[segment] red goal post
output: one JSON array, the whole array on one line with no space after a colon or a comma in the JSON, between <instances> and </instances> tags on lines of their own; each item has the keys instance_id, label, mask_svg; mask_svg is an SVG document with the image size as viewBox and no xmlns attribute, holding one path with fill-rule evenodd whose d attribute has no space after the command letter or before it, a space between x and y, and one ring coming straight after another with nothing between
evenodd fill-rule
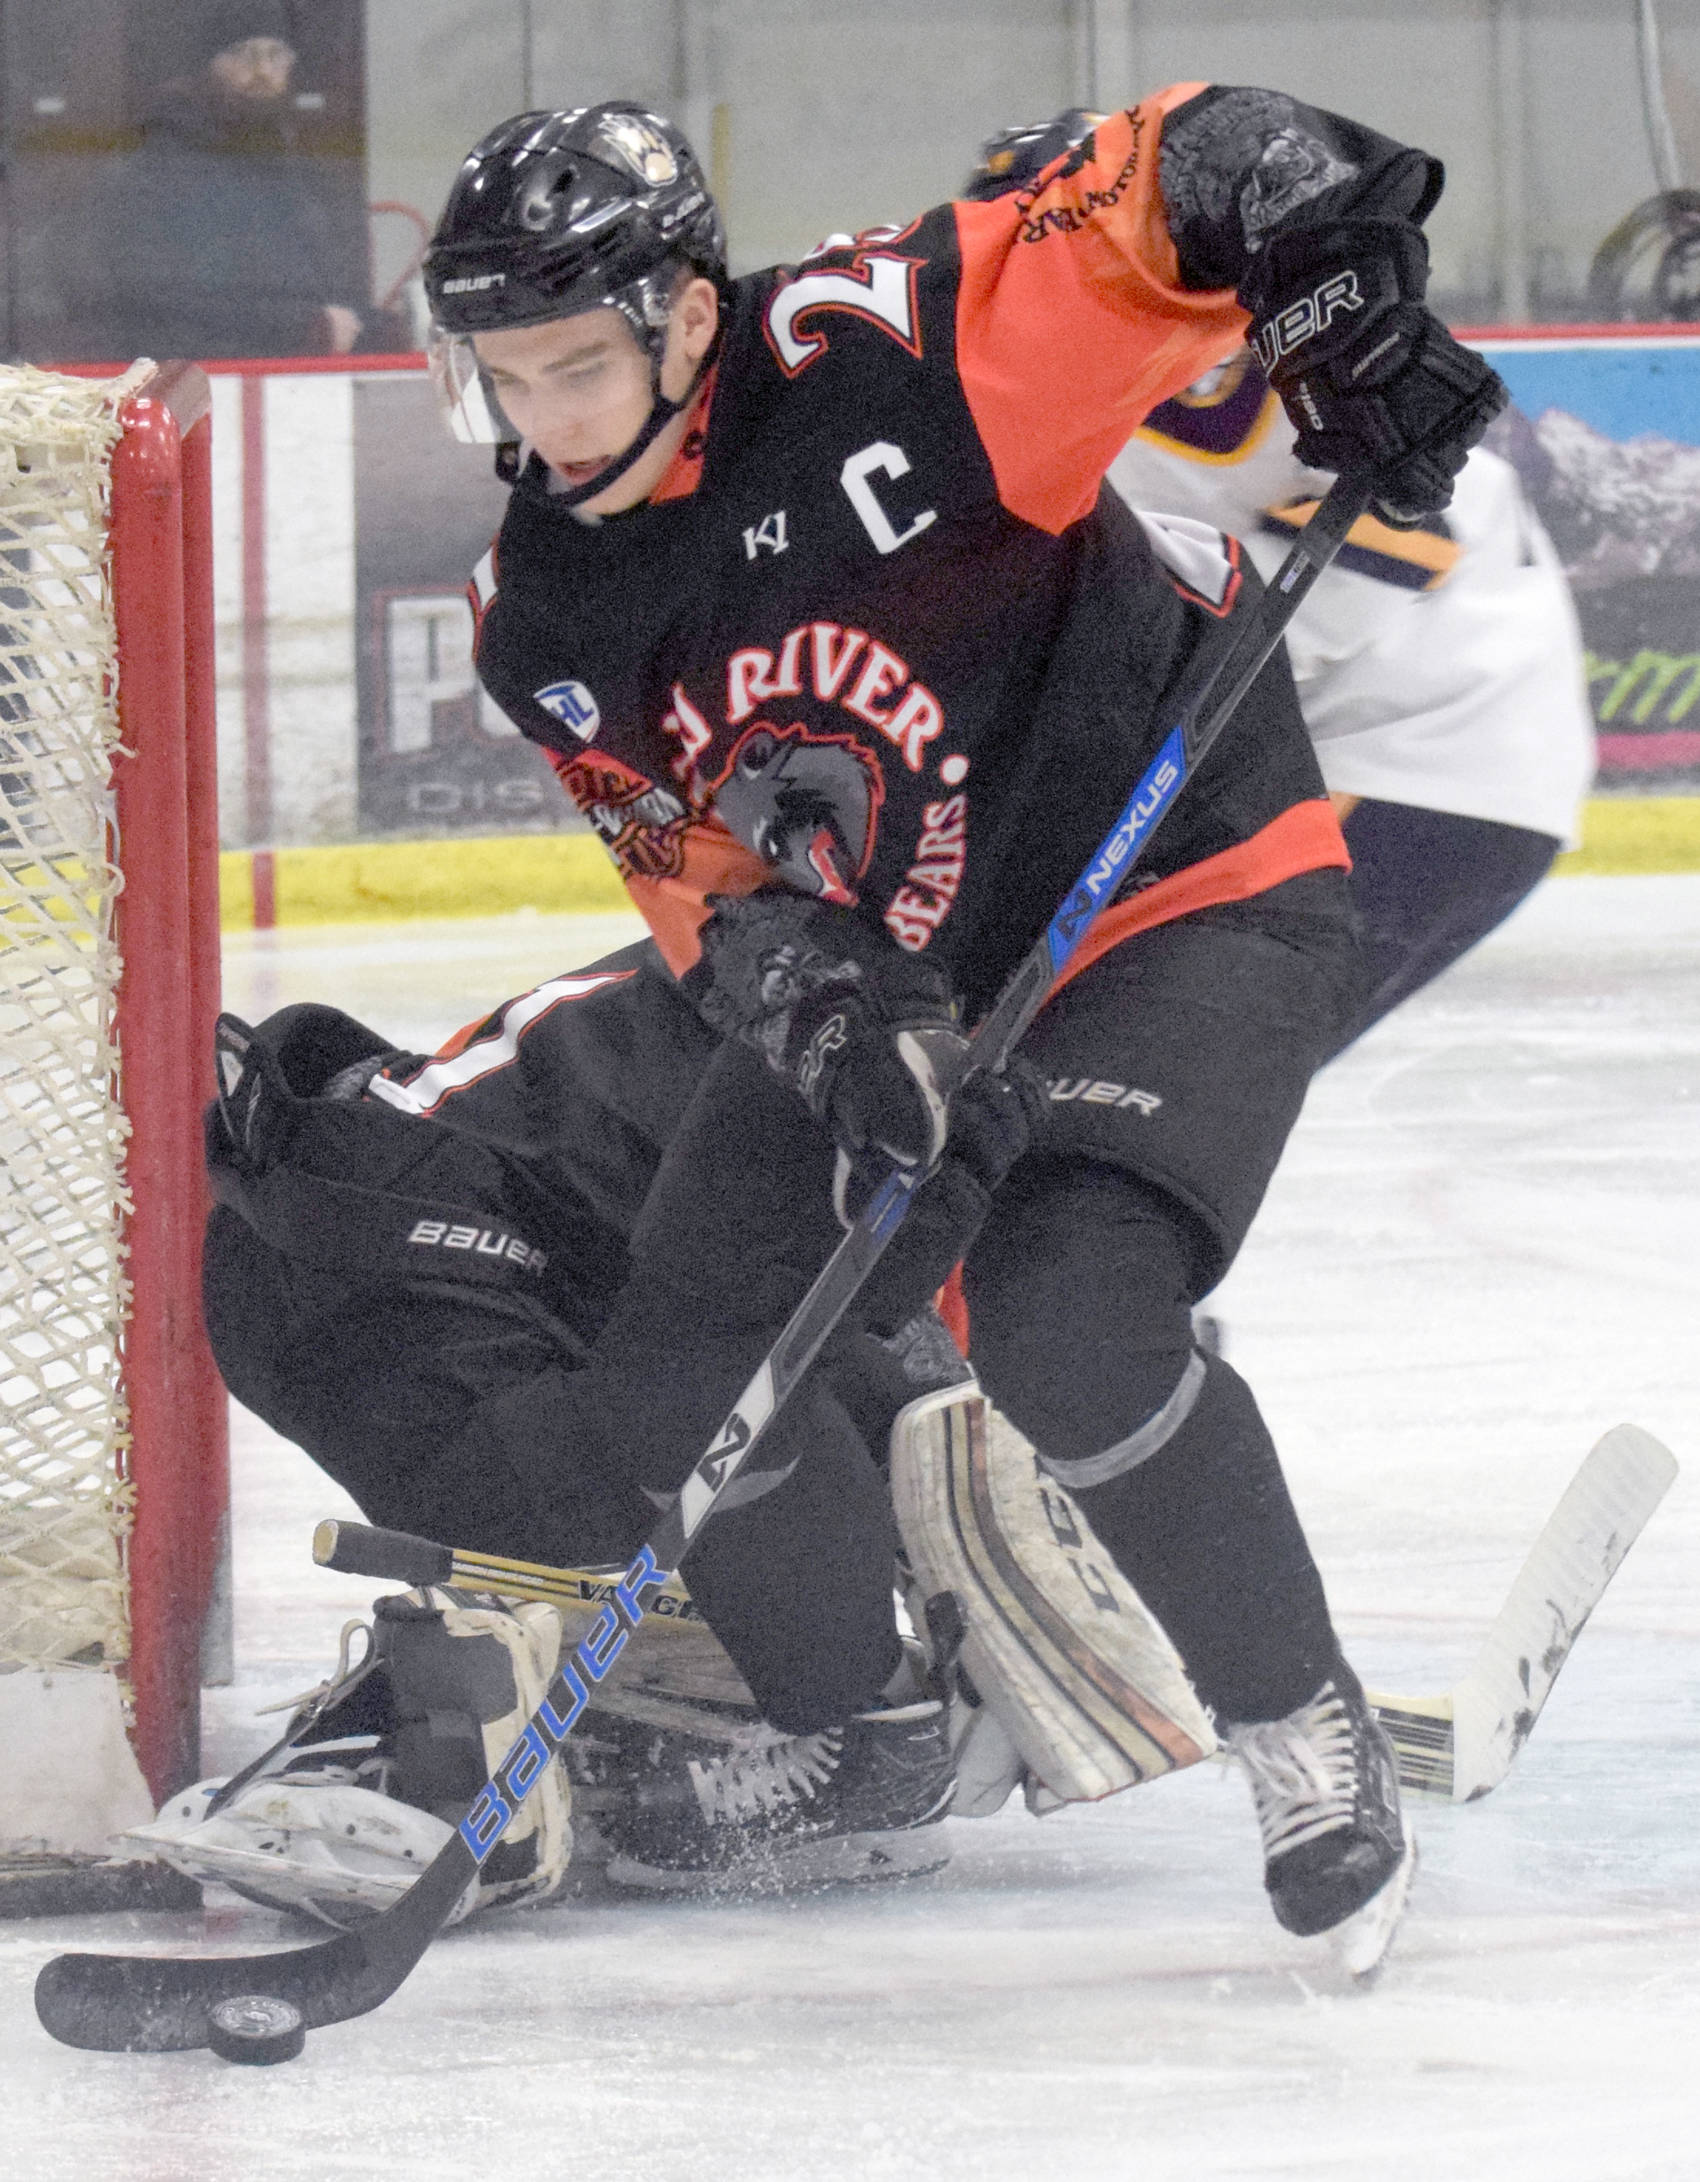
<instances>
[{"instance_id":1,"label":"red goal post","mask_svg":"<svg viewBox=\"0 0 1700 2182\"><path fill-rule=\"evenodd\" d=\"M227 1407L201 1324L198 1257L206 1198L199 1136L219 993L216 761L209 386L196 366L147 364L114 379L0 366L0 1148L10 1184L0 1206L0 1732L9 1762L0 1778L0 1849L11 1858L98 1856L108 1838L197 1774L203 1645L221 1633L228 1540Z\"/></svg>"}]
</instances>

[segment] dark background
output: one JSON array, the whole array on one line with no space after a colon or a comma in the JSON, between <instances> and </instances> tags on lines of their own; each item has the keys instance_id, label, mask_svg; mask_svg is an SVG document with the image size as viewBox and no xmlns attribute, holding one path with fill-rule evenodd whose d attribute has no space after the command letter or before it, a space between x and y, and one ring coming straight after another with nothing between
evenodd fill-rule
<instances>
[{"instance_id":1,"label":"dark background","mask_svg":"<svg viewBox=\"0 0 1700 2182\"><path fill-rule=\"evenodd\" d=\"M358 823L361 837L574 829L583 824L539 748L512 731L491 733L482 722L475 690L433 706L428 749L391 749L387 612L397 599L433 597L456 603L504 516L508 495L493 473L492 449L455 444L444 429L431 387L423 378L385 372L356 380L354 393L355 511L360 742Z\"/></svg>"},{"instance_id":2,"label":"dark background","mask_svg":"<svg viewBox=\"0 0 1700 2182\"><path fill-rule=\"evenodd\" d=\"M0 0L0 356L37 362L78 359L79 337L62 301L54 260L101 165L138 144L141 119L159 86L200 69L214 48L205 0ZM290 97L300 153L331 213L343 271L335 292L363 303L372 293L366 197L364 0L287 0L291 42L298 56Z\"/></svg>"}]
</instances>

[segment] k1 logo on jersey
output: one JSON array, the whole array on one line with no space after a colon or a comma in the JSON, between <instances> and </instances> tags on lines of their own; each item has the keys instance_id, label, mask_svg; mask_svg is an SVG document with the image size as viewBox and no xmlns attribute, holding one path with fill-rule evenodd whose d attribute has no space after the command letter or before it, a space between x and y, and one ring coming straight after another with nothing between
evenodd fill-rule
<instances>
[{"instance_id":1,"label":"k1 logo on jersey","mask_svg":"<svg viewBox=\"0 0 1700 2182\"><path fill-rule=\"evenodd\" d=\"M781 509L768 514L759 524L743 528L742 535L747 560L753 561L757 558L758 552L764 550L776 556L785 552L789 543L787 532L787 510Z\"/></svg>"},{"instance_id":2,"label":"k1 logo on jersey","mask_svg":"<svg viewBox=\"0 0 1700 2182\"><path fill-rule=\"evenodd\" d=\"M594 738L600 725L599 707L591 693L581 682L569 679L547 685L534 693L534 701L553 717L571 730L580 740L588 742Z\"/></svg>"},{"instance_id":3,"label":"k1 logo on jersey","mask_svg":"<svg viewBox=\"0 0 1700 2182\"><path fill-rule=\"evenodd\" d=\"M819 312L835 311L859 317L881 328L917 359L922 354L916 298L916 275L921 260L875 253L857 256L847 271L807 271L778 287L767 307L763 323L770 347L788 377L794 377L828 349L828 331L799 331L801 321Z\"/></svg>"}]
</instances>

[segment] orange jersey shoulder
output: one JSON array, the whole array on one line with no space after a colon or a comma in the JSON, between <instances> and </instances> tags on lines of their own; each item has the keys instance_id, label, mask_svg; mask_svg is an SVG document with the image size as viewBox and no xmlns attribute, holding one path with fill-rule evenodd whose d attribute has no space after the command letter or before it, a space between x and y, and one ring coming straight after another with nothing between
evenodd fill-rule
<instances>
[{"instance_id":1,"label":"orange jersey shoulder","mask_svg":"<svg viewBox=\"0 0 1700 2182\"><path fill-rule=\"evenodd\" d=\"M1249 320L1231 291L1183 288L1157 176L1164 116L1206 88L1197 83L1174 86L1096 126L1086 159L1071 154L1032 187L987 203L961 202L954 207L962 265L957 307L957 368L1004 505L1023 519L1055 533L1090 510L1108 465L1153 408L1186 387L1240 344Z\"/></svg>"}]
</instances>

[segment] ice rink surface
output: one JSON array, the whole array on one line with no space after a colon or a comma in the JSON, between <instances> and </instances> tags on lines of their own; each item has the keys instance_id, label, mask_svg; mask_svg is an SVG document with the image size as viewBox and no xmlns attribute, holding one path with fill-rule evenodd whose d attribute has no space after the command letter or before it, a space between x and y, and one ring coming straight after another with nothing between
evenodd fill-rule
<instances>
[{"instance_id":1,"label":"ice rink surface","mask_svg":"<svg viewBox=\"0 0 1700 2182\"><path fill-rule=\"evenodd\" d=\"M575 1901L451 1934L378 2014L312 2034L303 2060L275 2071L235 2070L208 2055L100 2056L59 2049L35 2025L29 1987L40 1962L68 1945L241 1950L305 1933L216 1894L202 1917L68 1920L0 1928L0 2164L20 2182L446 2181L478 2172L699 2182L1304 2177L1306 2182L1693 2182L1700 2174L1700 1035L1700 877L1553 881L1488 945L1320 1078L1268 1204L1217 1308L1272 1421L1356 1665L1378 1687L1438 1691L1463 1669L1549 1508L1598 1434L1628 1419L1666 1439L1685 1471L1621 1571L1508 1783L1478 1806L1412 1805L1425 1857L1404 1935L1378 1989L1347 1992L1266 1913L1248 1793L1238 1776L1208 1765L1086 1810L955 1823L952 1867L907 1888L731 1906ZM226 1004L251 1018L288 999L330 999L410 1044L426 1044L508 995L624 940L623 919L503 921L244 937L229 948ZM340 1503L299 1455L241 1416L236 1423L237 1688L209 1695L208 1766L224 1770L263 1745L254 1706L316 1683L374 1588L311 1568L310 1525Z\"/></svg>"}]
</instances>

